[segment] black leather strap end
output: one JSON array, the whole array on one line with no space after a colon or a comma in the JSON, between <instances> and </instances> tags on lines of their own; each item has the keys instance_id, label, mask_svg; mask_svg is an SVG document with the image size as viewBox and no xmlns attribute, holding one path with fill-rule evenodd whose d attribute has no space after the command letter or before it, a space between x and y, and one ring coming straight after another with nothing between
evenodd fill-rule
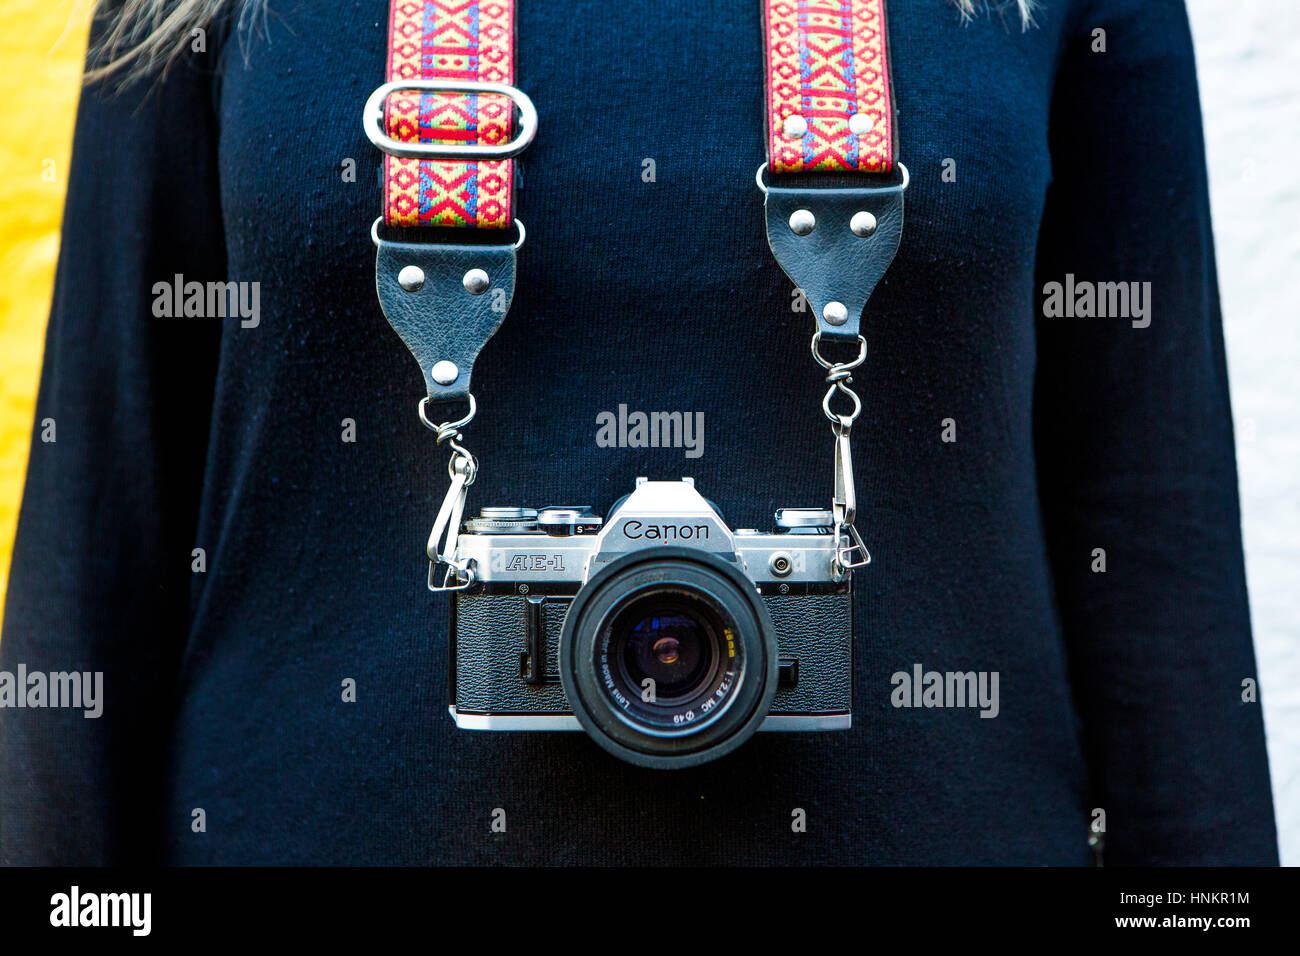
<instances>
[{"instance_id":1,"label":"black leather strap end","mask_svg":"<svg viewBox=\"0 0 1300 956\"><path fill-rule=\"evenodd\" d=\"M895 256L902 238L904 186L900 185L854 188L795 188L771 186L766 190L765 211L768 242L780 266L803 292L816 317L823 338L855 341L860 333L861 317L867 300ZM875 218L875 230L865 237L855 234L850 225L855 215L866 212ZM837 324L826 319L826 306L835 301L845 306L844 321ZM813 227L805 234L797 233L790 222L797 212L803 229L811 212Z\"/></svg>"},{"instance_id":2,"label":"black leather strap end","mask_svg":"<svg viewBox=\"0 0 1300 956\"><path fill-rule=\"evenodd\" d=\"M503 322L513 297L516 269L516 251L512 245L456 245L389 242L380 240L376 261L377 295L386 318L418 361L430 400L437 402L465 399L469 394L472 367L480 351ZM478 269L487 275L487 287L476 294L467 287L466 275ZM434 379L434 368L443 361L455 364L455 378L444 384ZM420 270L422 281L414 288L404 288L399 278L408 266ZM406 278L410 285L415 274L409 271Z\"/></svg>"}]
</instances>

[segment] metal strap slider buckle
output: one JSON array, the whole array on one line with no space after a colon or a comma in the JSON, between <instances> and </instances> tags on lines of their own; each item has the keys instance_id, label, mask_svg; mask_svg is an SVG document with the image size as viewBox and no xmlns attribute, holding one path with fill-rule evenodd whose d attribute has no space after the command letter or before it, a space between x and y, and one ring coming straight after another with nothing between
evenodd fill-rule
<instances>
[{"instance_id":1,"label":"metal strap slider buckle","mask_svg":"<svg viewBox=\"0 0 1300 956\"><path fill-rule=\"evenodd\" d=\"M533 140L537 132L538 120L535 106L527 95L512 85L482 81L464 81L433 79L394 80L379 86L369 97L363 109L363 127L368 138L381 151L396 157L445 160L503 160L520 154ZM388 96L398 90L418 90L480 94L497 94L510 99L519 110L519 129L514 138L501 145L404 141L397 140L384 131L381 125Z\"/></svg>"}]
</instances>

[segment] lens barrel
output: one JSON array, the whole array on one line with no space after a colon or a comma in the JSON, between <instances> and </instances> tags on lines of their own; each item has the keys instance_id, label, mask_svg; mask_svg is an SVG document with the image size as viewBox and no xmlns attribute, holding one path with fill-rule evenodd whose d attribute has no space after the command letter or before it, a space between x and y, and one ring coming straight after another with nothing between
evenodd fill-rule
<instances>
[{"instance_id":1,"label":"lens barrel","mask_svg":"<svg viewBox=\"0 0 1300 956\"><path fill-rule=\"evenodd\" d=\"M777 655L774 629L765 606L752 582L735 564L718 555L693 548L661 547L623 555L597 571L579 592L568 611L559 643L559 672L567 697L582 726L604 749L629 762L652 767L686 767L713 760L743 743L756 729L768 712L776 689Z\"/></svg>"}]
</instances>

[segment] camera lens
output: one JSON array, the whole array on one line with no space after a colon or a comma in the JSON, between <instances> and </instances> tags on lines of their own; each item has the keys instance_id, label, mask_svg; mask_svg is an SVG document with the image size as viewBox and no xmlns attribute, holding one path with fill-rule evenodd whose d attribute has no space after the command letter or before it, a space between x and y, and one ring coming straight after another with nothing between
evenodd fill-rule
<instances>
[{"instance_id":1,"label":"camera lens","mask_svg":"<svg viewBox=\"0 0 1300 956\"><path fill-rule=\"evenodd\" d=\"M725 635L729 629L721 620L720 612L702 596L685 590L653 589L645 596L631 601L614 619L598 644L605 659L600 668L602 678L609 676L606 690L618 704L620 696L628 701L627 713L647 726L678 727L690 720L707 716L712 709L724 703L730 688L726 683L734 653L728 658Z\"/></svg>"},{"instance_id":2,"label":"camera lens","mask_svg":"<svg viewBox=\"0 0 1300 956\"><path fill-rule=\"evenodd\" d=\"M631 762L654 766L685 766L715 758L747 739L766 714L775 690L776 659L775 638L766 609L750 581L733 565L715 555L693 549L664 547L625 555L594 574L569 608L560 642L560 672L570 703L583 726L606 749Z\"/></svg>"}]
</instances>

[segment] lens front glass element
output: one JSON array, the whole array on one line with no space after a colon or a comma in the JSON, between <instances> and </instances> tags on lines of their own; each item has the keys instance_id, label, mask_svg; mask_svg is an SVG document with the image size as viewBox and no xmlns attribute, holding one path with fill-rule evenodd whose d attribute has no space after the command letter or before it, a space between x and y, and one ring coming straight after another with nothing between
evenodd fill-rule
<instances>
[{"instance_id":1,"label":"lens front glass element","mask_svg":"<svg viewBox=\"0 0 1300 956\"><path fill-rule=\"evenodd\" d=\"M652 681L657 695L662 700L677 700L698 690L703 680L710 675L717 656L717 637L710 625L700 622L694 615L666 608L640 616L627 631L621 642L623 671L634 686L641 687L647 679Z\"/></svg>"}]
</instances>

